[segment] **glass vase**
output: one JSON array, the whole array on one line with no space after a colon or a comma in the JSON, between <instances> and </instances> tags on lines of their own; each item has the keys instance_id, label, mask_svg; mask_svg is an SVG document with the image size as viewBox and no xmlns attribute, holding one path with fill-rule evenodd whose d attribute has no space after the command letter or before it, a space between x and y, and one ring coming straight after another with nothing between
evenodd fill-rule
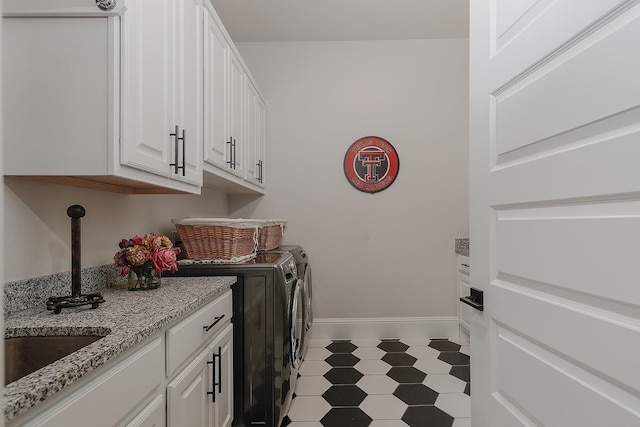
<instances>
[{"instance_id":1,"label":"glass vase","mask_svg":"<svg viewBox=\"0 0 640 427\"><path fill-rule=\"evenodd\" d=\"M155 270L153 267L144 266L142 267L131 267L131 268L128 274L128 288L130 291L145 290L150 290L159 288L161 284L161 273Z\"/></svg>"}]
</instances>

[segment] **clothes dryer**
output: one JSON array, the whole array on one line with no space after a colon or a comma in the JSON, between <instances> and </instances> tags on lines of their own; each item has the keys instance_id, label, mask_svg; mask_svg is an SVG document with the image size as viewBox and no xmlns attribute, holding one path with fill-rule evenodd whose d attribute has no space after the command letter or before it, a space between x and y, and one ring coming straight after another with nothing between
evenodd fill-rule
<instances>
[{"instance_id":1,"label":"clothes dryer","mask_svg":"<svg viewBox=\"0 0 640 427\"><path fill-rule=\"evenodd\" d=\"M288 252L292 254L296 263L298 279L301 281L301 293L300 297L302 309L302 322L300 331L296 331L300 335L296 359L301 363L304 359L308 346L311 335L311 331L313 323L313 304L312 285L311 268L308 255L300 245L282 245L276 249L267 252Z\"/></svg>"},{"instance_id":2,"label":"clothes dryer","mask_svg":"<svg viewBox=\"0 0 640 427\"><path fill-rule=\"evenodd\" d=\"M280 425L290 406L297 377L298 362L295 356L299 343L293 338L298 333L292 328L302 323L299 302L295 297L301 293L301 282L298 277L295 259L290 252L266 253L261 252L252 260L237 264L221 264L181 260L176 276L237 276L237 282L232 287L233 295L234 359L234 426L250 427L255 426L267 427Z\"/></svg>"}]
</instances>

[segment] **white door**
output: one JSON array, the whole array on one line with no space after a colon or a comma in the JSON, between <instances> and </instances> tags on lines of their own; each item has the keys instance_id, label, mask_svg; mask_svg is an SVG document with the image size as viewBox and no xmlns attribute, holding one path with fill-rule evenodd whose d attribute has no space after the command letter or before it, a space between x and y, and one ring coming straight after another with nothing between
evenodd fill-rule
<instances>
[{"instance_id":1,"label":"white door","mask_svg":"<svg viewBox=\"0 0 640 427\"><path fill-rule=\"evenodd\" d=\"M471 331L471 378L472 422L474 427L555 426L640 426L640 280L637 267L640 257L640 141L640 1L611 0L471 0L470 18L470 99L471 285L484 291L484 312L472 310Z\"/></svg>"}]
</instances>

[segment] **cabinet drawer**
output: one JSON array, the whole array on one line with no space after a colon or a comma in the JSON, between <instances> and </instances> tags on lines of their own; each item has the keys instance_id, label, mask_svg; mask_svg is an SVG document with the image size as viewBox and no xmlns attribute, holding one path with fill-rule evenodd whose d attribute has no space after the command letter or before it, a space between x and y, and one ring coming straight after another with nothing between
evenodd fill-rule
<instances>
[{"instance_id":1,"label":"cabinet drawer","mask_svg":"<svg viewBox=\"0 0 640 427\"><path fill-rule=\"evenodd\" d=\"M232 293L230 290L168 330L166 334L166 370L167 376L171 376L179 366L185 362L193 353L213 337L230 322L232 315ZM214 325L207 331L211 325Z\"/></svg>"},{"instance_id":2,"label":"cabinet drawer","mask_svg":"<svg viewBox=\"0 0 640 427\"><path fill-rule=\"evenodd\" d=\"M462 255L458 255L457 258L457 270L465 274L469 275L470 265L470 258L466 256Z\"/></svg>"}]
</instances>

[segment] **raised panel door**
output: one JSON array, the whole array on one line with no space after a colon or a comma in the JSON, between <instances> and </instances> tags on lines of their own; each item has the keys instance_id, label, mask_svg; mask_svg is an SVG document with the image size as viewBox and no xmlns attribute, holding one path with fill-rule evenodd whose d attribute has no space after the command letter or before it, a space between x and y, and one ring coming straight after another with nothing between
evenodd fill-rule
<instances>
[{"instance_id":1,"label":"raised panel door","mask_svg":"<svg viewBox=\"0 0 640 427\"><path fill-rule=\"evenodd\" d=\"M173 130L172 118L175 99L173 84L174 79L172 39L173 33L173 0L126 0L127 11L122 18L122 72L121 157L120 162L125 165L152 172L158 175L169 177L173 139L170 134Z\"/></svg>"},{"instance_id":2,"label":"raised panel door","mask_svg":"<svg viewBox=\"0 0 640 427\"><path fill-rule=\"evenodd\" d=\"M215 371L215 382L219 384L214 391L216 394L213 404L212 419L212 426L217 427L230 427L233 419L233 327L230 323L218 336L208 348L211 355L216 354L211 365L210 373L213 375Z\"/></svg>"},{"instance_id":3,"label":"raised panel door","mask_svg":"<svg viewBox=\"0 0 640 427\"><path fill-rule=\"evenodd\" d=\"M173 167L173 178L199 186L202 186L202 164L203 118L203 84L202 80L203 70L203 33L202 0L182 0L174 2L176 25L176 60L173 66L176 70L174 84L176 91L176 99L174 115L174 121L179 127L180 136L185 138L184 145L179 140L178 150L173 149L172 163L177 163L179 167L177 173Z\"/></svg>"},{"instance_id":4,"label":"raised panel door","mask_svg":"<svg viewBox=\"0 0 640 427\"><path fill-rule=\"evenodd\" d=\"M230 170L232 174L243 177L243 163L244 147L246 146L245 123L245 111L244 106L245 100L244 96L245 84L245 74L242 64L233 51L230 51L229 72L229 115L230 137L233 141L232 156L232 166Z\"/></svg>"},{"instance_id":5,"label":"raised panel door","mask_svg":"<svg viewBox=\"0 0 640 427\"><path fill-rule=\"evenodd\" d=\"M199 426L208 426L210 421L210 398L206 393L211 390L211 385L208 380L209 376L208 374L209 368L207 363L210 357L210 351L206 348L196 356L189 364L167 387L167 427Z\"/></svg>"},{"instance_id":6,"label":"raised panel door","mask_svg":"<svg viewBox=\"0 0 640 427\"><path fill-rule=\"evenodd\" d=\"M636 1L606 0L588 2L511 0L494 2L470 1L470 196L471 286L484 290L484 312L471 310L471 382L472 418L474 427L559 426L640 426L640 371L635 369L640 351L640 287L628 279L636 276L640 249L628 240L640 231L640 175L636 159L640 158L640 49L640 3Z\"/></svg>"},{"instance_id":7,"label":"raised panel door","mask_svg":"<svg viewBox=\"0 0 640 427\"><path fill-rule=\"evenodd\" d=\"M204 106L204 150L203 157L205 163L227 171L230 167L231 147L229 141L230 130L229 123L229 93L228 89L229 71L229 45L217 22L215 12L210 4L206 1L204 17Z\"/></svg>"},{"instance_id":8,"label":"raised panel door","mask_svg":"<svg viewBox=\"0 0 640 427\"><path fill-rule=\"evenodd\" d=\"M244 157L245 161L244 179L249 182L254 183L258 182L259 174L258 160L257 137L257 101L259 97L255 88L249 79L246 79L246 105L245 112L246 124L245 128L246 132Z\"/></svg>"},{"instance_id":9,"label":"raised panel door","mask_svg":"<svg viewBox=\"0 0 640 427\"><path fill-rule=\"evenodd\" d=\"M257 185L264 187L266 186L266 144L266 106L261 97L257 97L257 106L256 113L257 117L256 152L257 161L259 164Z\"/></svg>"}]
</instances>

